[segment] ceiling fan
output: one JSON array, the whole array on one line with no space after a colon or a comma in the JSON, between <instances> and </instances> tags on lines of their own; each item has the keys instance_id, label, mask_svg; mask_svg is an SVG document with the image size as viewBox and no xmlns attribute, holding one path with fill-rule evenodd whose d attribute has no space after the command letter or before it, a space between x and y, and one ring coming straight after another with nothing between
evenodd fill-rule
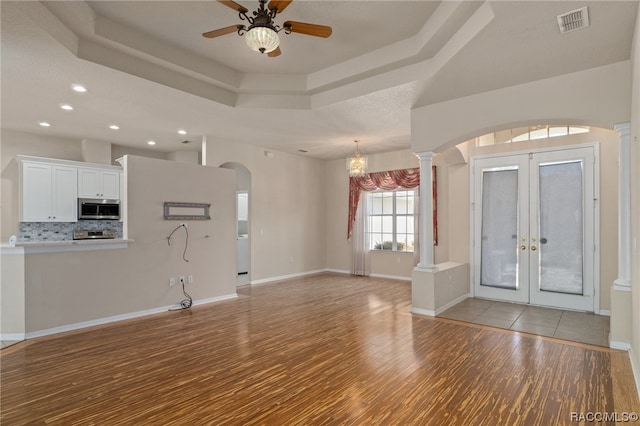
<instances>
[{"instance_id":1,"label":"ceiling fan","mask_svg":"<svg viewBox=\"0 0 640 426\"><path fill-rule=\"evenodd\" d=\"M285 34L297 33L326 38L332 34L332 28L328 26L291 21L287 21L280 27L274 23L274 18L286 8L294 0L271 0L266 8L265 5L268 0L259 0L259 8L252 13L253 17L248 15L249 9L231 0L216 0L220 3L237 11L241 20L248 22L248 26L240 24L222 28L203 33L204 38L214 38L235 32L241 36L246 35L245 39L250 48L261 53L266 53L270 57L278 57L281 53L278 33L284 30Z\"/></svg>"}]
</instances>

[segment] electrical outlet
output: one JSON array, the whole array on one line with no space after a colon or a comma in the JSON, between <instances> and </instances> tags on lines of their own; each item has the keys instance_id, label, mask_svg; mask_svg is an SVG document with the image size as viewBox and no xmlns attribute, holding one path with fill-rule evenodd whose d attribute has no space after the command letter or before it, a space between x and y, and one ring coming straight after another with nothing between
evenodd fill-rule
<instances>
[{"instance_id":1,"label":"electrical outlet","mask_svg":"<svg viewBox=\"0 0 640 426\"><path fill-rule=\"evenodd\" d=\"M193 275L188 275L187 280L188 278L188 283L191 284L193 283Z\"/></svg>"},{"instance_id":2,"label":"electrical outlet","mask_svg":"<svg viewBox=\"0 0 640 426\"><path fill-rule=\"evenodd\" d=\"M169 284L170 286L174 286L176 284L175 277L170 277L169 280Z\"/></svg>"},{"instance_id":3,"label":"electrical outlet","mask_svg":"<svg viewBox=\"0 0 640 426\"><path fill-rule=\"evenodd\" d=\"M181 284L183 283L187 283L185 281L185 277L183 276L179 276L179 280Z\"/></svg>"}]
</instances>

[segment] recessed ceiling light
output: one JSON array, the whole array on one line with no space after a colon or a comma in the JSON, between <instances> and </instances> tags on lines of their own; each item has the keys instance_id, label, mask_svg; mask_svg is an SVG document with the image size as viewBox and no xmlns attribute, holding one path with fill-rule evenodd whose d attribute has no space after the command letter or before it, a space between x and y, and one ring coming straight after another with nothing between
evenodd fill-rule
<instances>
[{"instance_id":1,"label":"recessed ceiling light","mask_svg":"<svg viewBox=\"0 0 640 426\"><path fill-rule=\"evenodd\" d=\"M87 89L83 86L78 84L74 84L71 86L74 91L81 93L87 92Z\"/></svg>"},{"instance_id":2,"label":"recessed ceiling light","mask_svg":"<svg viewBox=\"0 0 640 426\"><path fill-rule=\"evenodd\" d=\"M50 127L50 123L46 122L40 122L39 125L43 127Z\"/></svg>"},{"instance_id":3,"label":"recessed ceiling light","mask_svg":"<svg viewBox=\"0 0 640 426\"><path fill-rule=\"evenodd\" d=\"M60 107L61 109L69 111L74 109L71 105L65 104L61 104Z\"/></svg>"},{"instance_id":4,"label":"recessed ceiling light","mask_svg":"<svg viewBox=\"0 0 640 426\"><path fill-rule=\"evenodd\" d=\"M151 140L146 143L149 145L156 145L156 142L152 140Z\"/></svg>"},{"instance_id":5,"label":"recessed ceiling light","mask_svg":"<svg viewBox=\"0 0 640 426\"><path fill-rule=\"evenodd\" d=\"M113 130L118 130L120 129L118 125L112 124L114 125L110 125L109 128Z\"/></svg>"},{"instance_id":6,"label":"recessed ceiling light","mask_svg":"<svg viewBox=\"0 0 640 426\"><path fill-rule=\"evenodd\" d=\"M182 135L186 135L188 133L185 130L181 129L179 131L178 129L178 134Z\"/></svg>"}]
</instances>

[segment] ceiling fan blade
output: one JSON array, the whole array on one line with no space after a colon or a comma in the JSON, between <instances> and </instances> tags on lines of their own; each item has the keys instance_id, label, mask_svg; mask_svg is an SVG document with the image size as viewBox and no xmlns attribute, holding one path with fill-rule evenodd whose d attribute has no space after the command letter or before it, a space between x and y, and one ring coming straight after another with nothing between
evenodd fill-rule
<instances>
[{"instance_id":1,"label":"ceiling fan blade","mask_svg":"<svg viewBox=\"0 0 640 426\"><path fill-rule=\"evenodd\" d=\"M216 0L220 3L223 4L228 7L233 9L240 13L247 13L248 9L245 7L233 1L229 0Z\"/></svg>"},{"instance_id":2,"label":"ceiling fan blade","mask_svg":"<svg viewBox=\"0 0 640 426\"><path fill-rule=\"evenodd\" d=\"M278 13L282 13L283 10L294 0L273 0L269 2L268 7L269 10L273 9L277 9Z\"/></svg>"},{"instance_id":3,"label":"ceiling fan blade","mask_svg":"<svg viewBox=\"0 0 640 426\"><path fill-rule=\"evenodd\" d=\"M279 46L274 50L266 54L270 57L275 57L280 56L282 52L281 51L280 47Z\"/></svg>"},{"instance_id":4,"label":"ceiling fan blade","mask_svg":"<svg viewBox=\"0 0 640 426\"><path fill-rule=\"evenodd\" d=\"M206 38L213 38L228 34L235 32L245 27L242 25L233 25L231 26L222 28L203 33L202 35Z\"/></svg>"},{"instance_id":5,"label":"ceiling fan blade","mask_svg":"<svg viewBox=\"0 0 640 426\"><path fill-rule=\"evenodd\" d=\"M329 37L332 33L332 28L328 26L319 25L299 22L291 21L286 21L283 25L284 29L292 32L304 34L319 37L325 38Z\"/></svg>"}]
</instances>

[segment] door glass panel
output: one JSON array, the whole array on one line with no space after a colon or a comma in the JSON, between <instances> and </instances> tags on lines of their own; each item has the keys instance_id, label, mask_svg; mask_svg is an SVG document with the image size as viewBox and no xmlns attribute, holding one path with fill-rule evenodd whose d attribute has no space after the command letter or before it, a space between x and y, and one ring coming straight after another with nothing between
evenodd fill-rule
<instances>
[{"instance_id":1,"label":"door glass panel","mask_svg":"<svg viewBox=\"0 0 640 426\"><path fill-rule=\"evenodd\" d=\"M540 164L539 171L539 215L540 229L538 246L540 259L539 289L543 291L576 294L583 294L583 165L581 160L573 162Z\"/></svg>"},{"instance_id":2,"label":"door glass panel","mask_svg":"<svg viewBox=\"0 0 640 426\"><path fill-rule=\"evenodd\" d=\"M518 230L518 170L514 168L503 168L483 171L481 243L481 280L480 285L514 290L518 288L517 238Z\"/></svg>"}]
</instances>

